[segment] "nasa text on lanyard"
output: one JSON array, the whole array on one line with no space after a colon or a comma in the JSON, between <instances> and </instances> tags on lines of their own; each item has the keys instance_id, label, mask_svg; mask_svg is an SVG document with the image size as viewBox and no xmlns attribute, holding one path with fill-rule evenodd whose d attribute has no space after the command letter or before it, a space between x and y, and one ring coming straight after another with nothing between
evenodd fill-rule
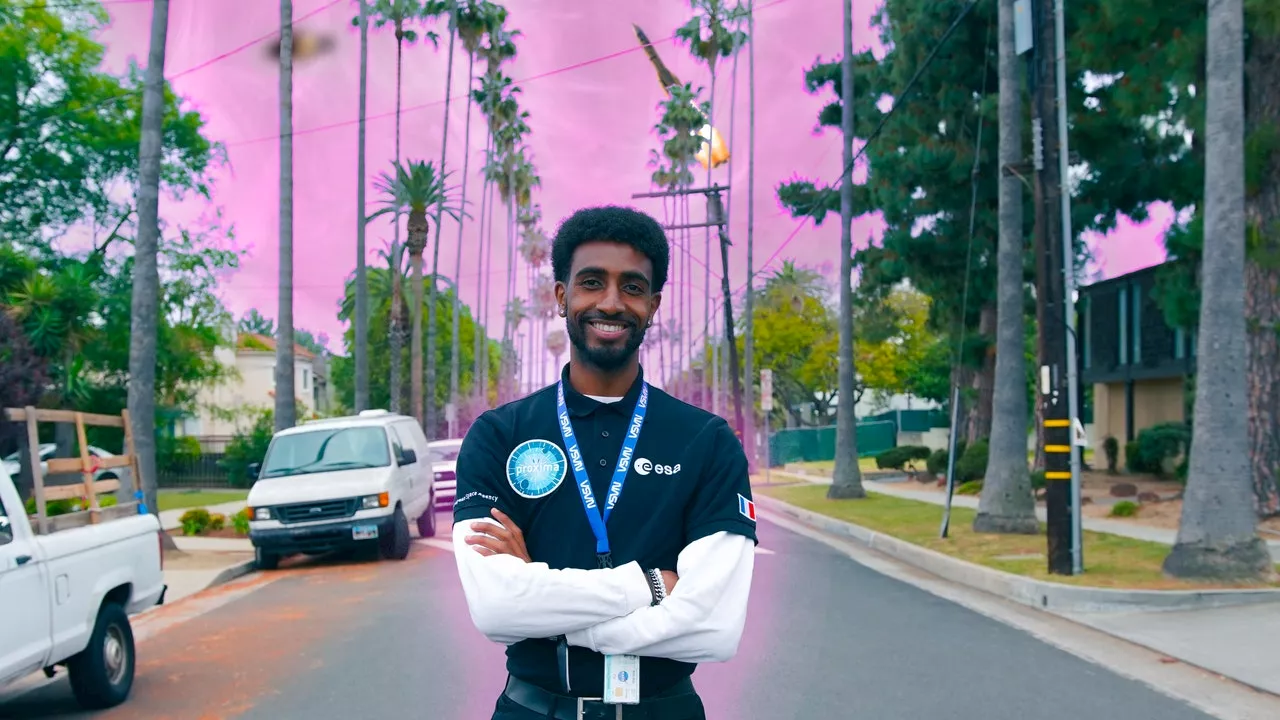
<instances>
[{"instance_id":1,"label":"nasa text on lanyard","mask_svg":"<svg viewBox=\"0 0 1280 720\"><path fill-rule=\"evenodd\" d=\"M612 567L612 561L606 523L621 494L646 414L649 388L647 382L642 384L640 395L617 461L602 514L595 498L576 437L571 424L564 396L564 384L562 379L558 385L557 398L558 421L574 475L589 523L596 540L596 549L599 566L603 568Z\"/></svg>"}]
</instances>

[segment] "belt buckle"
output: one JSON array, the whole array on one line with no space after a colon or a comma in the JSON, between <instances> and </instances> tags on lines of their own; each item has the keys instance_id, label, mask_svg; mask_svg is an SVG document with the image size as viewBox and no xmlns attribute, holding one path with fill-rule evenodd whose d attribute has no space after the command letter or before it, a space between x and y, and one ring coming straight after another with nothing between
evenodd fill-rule
<instances>
[{"instance_id":1,"label":"belt buckle","mask_svg":"<svg viewBox=\"0 0 1280 720\"><path fill-rule=\"evenodd\" d=\"M584 720L585 716L585 702L604 702L604 698L595 698L579 697L575 700L577 701L576 716L577 720ZM623 704L615 704L615 716L616 720L623 720Z\"/></svg>"}]
</instances>

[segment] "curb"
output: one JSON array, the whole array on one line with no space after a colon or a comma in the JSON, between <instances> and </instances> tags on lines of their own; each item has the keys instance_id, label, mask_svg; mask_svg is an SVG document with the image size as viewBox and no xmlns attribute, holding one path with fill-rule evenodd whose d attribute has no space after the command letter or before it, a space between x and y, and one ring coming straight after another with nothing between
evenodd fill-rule
<instances>
[{"instance_id":1,"label":"curb","mask_svg":"<svg viewBox=\"0 0 1280 720\"><path fill-rule=\"evenodd\" d=\"M219 572L201 592L222 585L249 574L255 571L255 560L247 560L228 567Z\"/></svg>"},{"instance_id":2,"label":"curb","mask_svg":"<svg viewBox=\"0 0 1280 720\"><path fill-rule=\"evenodd\" d=\"M853 540L869 548L945 579L1025 605L1055 612L1107 612L1192 610L1280 602L1280 589L1164 590L1126 590L1068 585L1029 578L963 561L863 527L800 508L764 495L753 498L760 505L820 530Z\"/></svg>"}]
</instances>

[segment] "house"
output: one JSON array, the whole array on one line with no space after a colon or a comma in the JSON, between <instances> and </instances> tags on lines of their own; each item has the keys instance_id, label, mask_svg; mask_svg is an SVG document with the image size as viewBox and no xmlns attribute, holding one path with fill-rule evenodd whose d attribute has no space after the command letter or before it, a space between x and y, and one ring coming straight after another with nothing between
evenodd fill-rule
<instances>
[{"instance_id":1,"label":"house","mask_svg":"<svg viewBox=\"0 0 1280 720\"><path fill-rule=\"evenodd\" d=\"M1094 433L1100 447L1102 440L1111 435L1119 442L1119 466L1125 465L1124 447L1144 429L1166 422L1186 422L1188 418L1188 380L1195 372L1196 330L1168 326L1155 295L1157 276L1162 266L1158 265L1082 287L1079 291L1079 370L1082 388L1092 387Z\"/></svg>"},{"instance_id":2,"label":"house","mask_svg":"<svg viewBox=\"0 0 1280 720\"><path fill-rule=\"evenodd\" d=\"M195 412L177 420L174 427L175 435L197 437L204 452L222 452L233 436L251 428L259 412L274 407L276 340L272 337L255 333L242 333L233 329L229 331L230 342L215 349L214 359L232 372L224 382L202 388L197 397ZM325 414L333 410L335 403L334 389L330 383L328 358L314 353L299 345L295 345L295 391L302 412L306 414Z\"/></svg>"}]
</instances>

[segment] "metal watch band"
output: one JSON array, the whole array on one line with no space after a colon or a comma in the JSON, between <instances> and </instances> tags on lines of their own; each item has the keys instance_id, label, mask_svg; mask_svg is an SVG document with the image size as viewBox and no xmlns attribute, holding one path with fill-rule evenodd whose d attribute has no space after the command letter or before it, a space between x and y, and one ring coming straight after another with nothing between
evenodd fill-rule
<instances>
[{"instance_id":1,"label":"metal watch band","mask_svg":"<svg viewBox=\"0 0 1280 720\"><path fill-rule=\"evenodd\" d=\"M651 605L657 606L666 597L665 586L659 570L655 568L647 571L648 579L653 600Z\"/></svg>"}]
</instances>

